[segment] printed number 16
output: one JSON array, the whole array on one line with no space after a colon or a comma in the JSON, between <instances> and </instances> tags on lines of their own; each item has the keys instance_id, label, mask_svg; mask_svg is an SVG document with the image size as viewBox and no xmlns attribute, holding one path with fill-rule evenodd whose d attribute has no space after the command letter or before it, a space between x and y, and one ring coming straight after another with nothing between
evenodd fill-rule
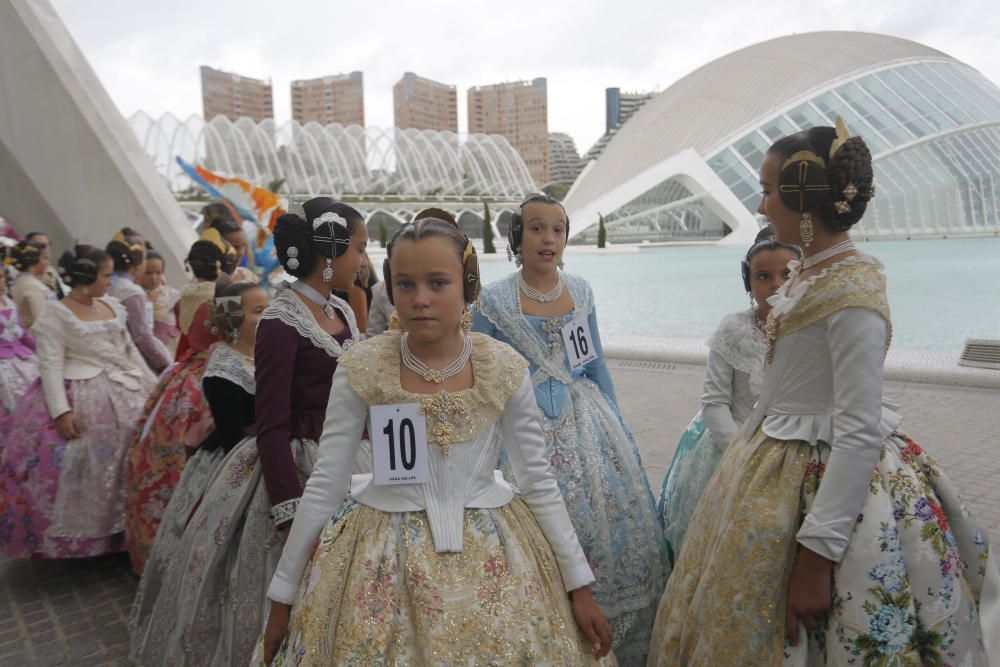
<instances>
[{"instance_id":1,"label":"printed number 16","mask_svg":"<svg viewBox=\"0 0 1000 667\"><path fill-rule=\"evenodd\" d=\"M589 345L582 326L578 326L576 330L570 334L570 338L573 343L575 355L578 359L586 356L589 352Z\"/></svg>"}]
</instances>

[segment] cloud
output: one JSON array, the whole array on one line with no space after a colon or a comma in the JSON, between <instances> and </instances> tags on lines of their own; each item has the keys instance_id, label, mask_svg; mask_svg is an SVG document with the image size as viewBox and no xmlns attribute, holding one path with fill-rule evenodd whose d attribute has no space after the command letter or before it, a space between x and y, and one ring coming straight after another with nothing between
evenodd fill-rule
<instances>
[{"instance_id":1,"label":"cloud","mask_svg":"<svg viewBox=\"0 0 1000 667\"><path fill-rule=\"evenodd\" d=\"M856 30L887 33L927 44L974 66L994 82L1000 81L1000 12L991 1L975 0L943 6L931 0L879 3L851 1L781 5L759 0L706 0L696 3L624 0L605 2L556 0L548 2L469 0L465 2L324 2L313 0L283 4L234 0L155 2L53 0L56 9L124 115L142 109L155 116L170 111L181 117L201 111L199 66L203 64L273 81L278 121L290 117L289 81L361 69L365 75L366 119L369 125L392 125L392 85L407 71L458 86L460 129L464 128L466 90L469 86L545 76L549 85L549 130L569 132L584 152L604 131L604 88L614 86L629 90L663 89L698 67L739 48L789 33L819 30Z\"/></svg>"}]
</instances>

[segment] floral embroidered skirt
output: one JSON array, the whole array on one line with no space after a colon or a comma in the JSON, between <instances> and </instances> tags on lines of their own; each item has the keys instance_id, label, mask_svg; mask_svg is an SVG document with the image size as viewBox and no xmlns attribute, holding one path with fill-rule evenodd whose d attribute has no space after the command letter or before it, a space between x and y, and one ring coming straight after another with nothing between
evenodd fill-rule
<instances>
[{"instance_id":1,"label":"floral embroidered skirt","mask_svg":"<svg viewBox=\"0 0 1000 667\"><path fill-rule=\"evenodd\" d=\"M66 390L81 437L68 441L61 437L48 413L40 379L36 380L24 395L10 420L5 447L0 463L0 549L11 558L46 558L89 557L122 550L126 453L147 392L127 389L112 381L103 373L91 379L66 381Z\"/></svg>"},{"instance_id":2,"label":"floral embroidered skirt","mask_svg":"<svg viewBox=\"0 0 1000 667\"><path fill-rule=\"evenodd\" d=\"M576 626L552 550L524 502L519 499L497 509L465 509L463 552L437 554L425 512L385 512L348 501L325 527L302 581L293 609L287 636L272 664L276 666L388 665L564 665L576 667L597 662ZM251 664L262 664L262 640Z\"/></svg>"},{"instance_id":3,"label":"floral embroidered skirt","mask_svg":"<svg viewBox=\"0 0 1000 667\"><path fill-rule=\"evenodd\" d=\"M987 574L988 545L949 481L917 444L898 432L887 438L859 519L842 562L834 567L834 606L828 617L793 650L784 641L785 597L796 550L796 532L814 499L830 453L829 446L775 440L758 431L749 444L729 447L698 506L659 607L651 645L650 665L788 664L813 665L986 665L979 611L980 594Z\"/></svg>"},{"instance_id":4,"label":"floral embroidered skirt","mask_svg":"<svg viewBox=\"0 0 1000 667\"><path fill-rule=\"evenodd\" d=\"M134 573L141 574L172 492L179 481L188 457L186 446L197 445L202 439L190 431L196 428L200 431L211 430L212 421L209 406L202 398L201 381L207 359L207 352L199 352L175 364L165 372L147 401L141 422L129 449L126 506L126 541Z\"/></svg>"},{"instance_id":5,"label":"floral embroidered skirt","mask_svg":"<svg viewBox=\"0 0 1000 667\"><path fill-rule=\"evenodd\" d=\"M171 507L168 526L172 532L185 513L193 512L179 538L169 538L166 546L155 546L155 570L144 576L130 619L131 642L130 659L138 665L209 666L247 665L263 626L263 613L267 607L266 591L280 557L282 543L270 517L270 504L261 471L255 438L246 438L216 465L206 456L198 466L212 469L214 475L200 501L189 499L196 494L184 493L183 506ZM303 484L314 466L317 449L316 441L294 439L290 442Z\"/></svg>"},{"instance_id":6,"label":"floral embroidered skirt","mask_svg":"<svg viewBox=\"0 0 1000 667\"><path fill-rule=\"evenodd\" d=\"M654 499L636 446L615 408L593 382L582 379L569 384L561 411L555 418L543 417L542 425L546 441L546 454L556 478L581 545L596 578L592 590L614 633L614 652L619 664L644 666L657 605L669 572L669 559ZM508 465L504 471L512 478Z\"/></svg>"},{"instance_id":7,"label":"floral embroidered skirt","mask_svg":"<svg viewBox=\"0 0 1000 667\"><path fill-rule=\"evenodd\" d=\"M723 450L717 447L700 411L689 424L682 436L662 485L657 507L666 539L671 566L675 563L691 518L706 486L722 456Z\"/></svg>"},{"instance_id":8,"label":"floral embroidered skirt","mask_svg":"<svg viewBox=\"0 0 1000 667\"><path fill-rule=\"evenodd\" d=\"M14 412L16 406L27 390L39 376L37 362L34 356L24 359L15 356L7 359L0 359L0 454L2 454L7 437L5 431Z\"/></svg>"}]
</instances>

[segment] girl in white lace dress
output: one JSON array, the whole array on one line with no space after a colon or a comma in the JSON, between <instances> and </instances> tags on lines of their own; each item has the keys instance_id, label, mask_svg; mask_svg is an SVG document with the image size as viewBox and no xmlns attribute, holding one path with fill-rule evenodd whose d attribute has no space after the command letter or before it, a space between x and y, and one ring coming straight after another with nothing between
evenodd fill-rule
<instances>
[{"instance_id":1,"label":"girl in white lace dress","mask_svg":"<svg viewBox=\"0 0 1000 667\"><path fill-rule=\"evenodd\" d=\"M750 414L760 392L766 347L764 323L770 310L767 300L787 279L789 262L802 256L797 247L784 245L774 240L772 231L768 228L761 232L741 263L743 284L751 300L751 308L726 315L708 342L709 349L702 395L702 408L690 423L682 436L661 489L658 506L668 545L671 566L679 554L689 520L716 465L741 425Z\"/></svg>"}]
</instances>

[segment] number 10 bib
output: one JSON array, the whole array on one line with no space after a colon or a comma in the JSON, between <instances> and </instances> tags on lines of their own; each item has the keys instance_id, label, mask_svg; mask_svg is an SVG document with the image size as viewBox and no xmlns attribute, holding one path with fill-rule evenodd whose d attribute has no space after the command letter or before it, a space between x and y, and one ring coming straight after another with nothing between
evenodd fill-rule
<instances>
[{"instance_id":1,"label":"number 10 bib","mask_svg":"<svg viewBox=\"0 0 1000 667\"><path fill-rule=\"evenodd\" d=\"M426 417L420 411L420 403L373 405L369 409L371 422L369 432L372 447L373 481L377 485L416 484L429 482L428 459L428 446L426 432Z\"/></svg>"}]
</instances>

